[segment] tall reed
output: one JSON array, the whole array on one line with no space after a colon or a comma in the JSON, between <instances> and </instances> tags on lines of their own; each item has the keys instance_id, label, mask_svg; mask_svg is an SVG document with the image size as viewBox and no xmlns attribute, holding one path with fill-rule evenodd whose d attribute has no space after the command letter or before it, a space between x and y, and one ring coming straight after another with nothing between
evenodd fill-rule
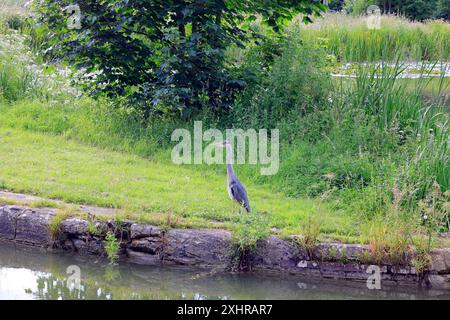
<instances>
[{"instance_id":1,"label":"tall reed","mask_svg":"<svg viewBox=\"0 0 450 320\"><path fill-rule=\"evenodd\" d=\"M406 150L414 150L404 154L403 171L399 169L399 175L403 175L402 179L409 187L413 187L415 191L413 193L415 198L422 198L428 193L434 182L438 182L442 190L449 190L450 168L450 156L448 151L449 139L449 112L442 104L442 99L426 102L422 96L423 87L430 81L426 70L421 70L421 78L416 81L414 89L409 88L407 82L397 80L403 69L403 64L397 61L393 67L382 64L360 66L355 84L350 93L344 93L352 97L352 105L362 110L370 117L375 120L381 130L398 137L400 147L405 146ZM439 90L445 90L444 77L440 78ZM439 91L436 96L442 96Z\"/></svg>"},{"instance_id":2,"label":"tall reed","mask_svg":"<svg viewBox=\"0 0 450 320\"><path fill-rule=\"evenodd\" d=\"M450 53L450 24L440 20L430 21L423 23L410 21L401 17L383 15L381 19L381 29L369 29L367 25L367 18L363 16L356 17L334 12L318 19L313 23L302 28L302 36L306 41L318 43L326 39L328 53L335 55L340 62L357 62L386 60L393 61L400 55L403 60L417 61L426 60L447 60Z\"/></svg>"}]
</instances>

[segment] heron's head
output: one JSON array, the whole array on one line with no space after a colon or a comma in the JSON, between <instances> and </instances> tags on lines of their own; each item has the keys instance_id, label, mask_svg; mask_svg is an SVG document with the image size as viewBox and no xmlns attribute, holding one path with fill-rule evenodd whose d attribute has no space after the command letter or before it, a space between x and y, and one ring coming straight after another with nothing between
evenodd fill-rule
<instances>
[{"instance_id":1,"label":"heron's head","mask_svg":"<svg viewBox=\"0 0 450 320\"><path fill-rule=\"evenodd\" d=\"M231 146L230 142L227 140L222 141L224 142L220 142L216 144L216 146L226 148L224 147Z\"/></svg>"}]
</instances>

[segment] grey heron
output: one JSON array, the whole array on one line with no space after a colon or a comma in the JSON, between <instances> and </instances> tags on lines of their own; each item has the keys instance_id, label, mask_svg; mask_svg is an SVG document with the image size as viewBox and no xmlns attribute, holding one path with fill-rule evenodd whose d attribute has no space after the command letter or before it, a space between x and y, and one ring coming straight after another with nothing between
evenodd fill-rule
<instances>
[{"instance_id":1,"label":"grey heron","mask_svg":"<svg viewBox=\"0 0 450 320\"><path fill-rule=\"evenodd\" d=\"M244 186L239 180L235 174L233 168L233 156L232 147L230 143L226 140L223 142L218 144L218 146L226 148L227 170L227 189L229 196L231 200L237 202L240 206L244 207L248 214L251 210L249 203L247 194ZM239 206L239 214L241 209Z\"/></svg>"}]
</instances>

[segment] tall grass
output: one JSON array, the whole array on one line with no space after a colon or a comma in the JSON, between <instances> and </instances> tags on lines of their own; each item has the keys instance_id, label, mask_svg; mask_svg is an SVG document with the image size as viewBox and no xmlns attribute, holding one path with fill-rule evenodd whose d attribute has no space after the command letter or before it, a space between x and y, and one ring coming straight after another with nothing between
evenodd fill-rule
<instances>
[{"instance_id":1,"label":"tall grass","mask_svg":"<svg viewBox=\"0 0 450 320\"><path fill-rule=\"evenodd\" d=\"M386 60L394 61L400 56L404 60L416 61L427 60L448 60L450 52L450 24L439 20L428 21L424 23L412 22L400 17L383 15L381 21L381 28L372 30L367 27L366 17L362 16L355 17L339 13L333 13L317 19L313 24L303 27L302 36L305 40L316 43L325 41L328 52L336 56L339 62L357 62Z\"/></svg>"},{"instance_id":2,"label":"tall grass","mask_svg":"<svg viewBox=\"0 0 450 320\"><path fill-rule=\"evenodd\" d=\"M5 20L0 20L0 100L5 100L9 102L27 99L49 100L58 96L65 97L69 93L77 93L74 89L69 86L70 79L66 77L61 77L59 73L70 73L67 68L58 68L52 65L44 64L42 58L34 50L41 50L33 45L39 46L41 38L35 43L32 36L24 34L17 30L11 29L4 25ZM34 34L39 31L32 29ZM28 25L24 21L24 26Z\"/></svg>"},{"instance_id":3,"label":"tall grass","mask_svg":"<svg viewBox=\"0 0 450 320\"><path fill-rule=\"evenodd\" d=\"M25 7L27 0L2 0L0 4L0 19L3 19L7 17L18 16L24 16L27 11Z\"/></svg>"},{"instance_id":4,"label":"tall grass","mask_svg":"<svg viewBox=\"0 0 450 320\"><path fill-rule=\"evenodd\" d=\"M34 99L35 98L42 98L45 94L46 89L42 79L41 69L30 63L30 56L23 55L26 50L21 44L22 40L18 34L10 33L2 36L0 40L0 97L8 101L14 101L26 98Z\"/></svg>"},{"instance_id":5,"label":"tall grass","mask_svg":"<svg viewBox=\"0 0 450 320\"><path fill-rule=\"evenodd\" d=\"M0 34L6 34L11 33L11 30L15 30L24 37L26 44L35 56L35 60L42 62L45 57L48 62L52 57L47 56L49 54L44 53L44 49L48 47L47 43L50 32L46 26L42 25L36 25L34 20L30 16L30 5L26 7L27 0L3 0L0 4Z\"/></svg>"},{"instance_id":6,"label":"tall grass","mask_svg":"<svg viewBox=\"0 0 450 320\"><path fill-rule=\"evenodd\" d=\"M426 110L422 112L419 122L418 144L411 168L412 172L411 175L415 178L415 182L423 181L422 185L420 185L419 196L423 197L426 193L432 187L434 180L439 183L440 187L445 191L450 189L450 166L449 139L449 116L448 112L437 112L433 110L433 106L429 106Z\"/></svg>"},{"instance_id":7,"label":"tall grass","mask_svg":"<svg viewBox=\"0 0 450 320\"><path fill-rule=\"evenodd\" d=\"M410 194L409 204L417 204L416 200L424 197L431 189L434 182L438 182L443 190L449 190L450 164L450 156L448 150L448 144L450 131L448 125L449 111L441 104L443 100L425 101L422 96L423 87L427 85L428 81L425 70L422 70L422 78L417 81L413 90L404 82L397 80L403 69L402 63L398 62L392 67L381 64L376 66L367 65L360 67L354 88L342 93L343 99L351 104L351 108L359 109L367 115L369 119L376 123L381 133L394 137L398 149L396 153L401 155L397 164L399 168L393 172L394 178L401 181L403 188L414 189ZM444 86L445 78L440 78L439 90L435 95L439 97Z\"/></svg>"},{"instance_id":8,"label":"tall grass","mask_svg":"<svg viewBox=\"0 0 450 320\"><path fill-rule=\"evenodd\" d=\"M357 74L356 87L352 95L354 102L354 106L362 108L369 115L375 117L381 129L386 130L397 126L399 130L408 130L415 126L421 110L423 103L422 97L418 91L419 84L424 81L419 81L412 93L404 84L397 82L399 76L403 70L401 63L398 61L392 68L383 64L374 66L359 66Z\"/></svg>"},{"instance_id":9,"label":"tall grass","mask_svg":"<svg viewBox=\"0 0 450 320\"><path fill-rule=\"evenodd\" d=\"M283 127L292 125L290 118L294 123L296 118L313 112L326 101L330 87L330 77L324 69L325 63L322 49L312 45L302 43L297 33L291 32L283 43L283 54L277 58L271 67L271 71L267 74L267 69L260 70L261 74L259 83L253 84L243 96L235 105L233 109L234 124L238 123L245 126L250 126L254 128L272 128L281 122L288 121ZM248 92L252 94L250 98Z\"/></svg>"}]
</instances>

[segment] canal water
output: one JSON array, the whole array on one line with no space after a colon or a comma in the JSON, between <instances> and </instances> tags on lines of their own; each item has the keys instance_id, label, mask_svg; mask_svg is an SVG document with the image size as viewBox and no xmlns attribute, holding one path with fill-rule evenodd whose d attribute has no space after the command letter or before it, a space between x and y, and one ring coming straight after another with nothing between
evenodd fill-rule
<instances>
[{"instance_id":1,"label":"canal water","mask_svg":"<svg viewBox=\"0 0 450 320\"><path fill-rule=\"evenodd\" d=\"M265 276L253 274L237 274L200 270L184 267L153 267L122 263L113 267L105 261L94 257L83 257L70 255L66 253L55 254L43 250L20 247L0 242L0 300L9 299L166 299L325 299L450 299L449 293L411 289L403 290L392 288L381 290L368 290L364 283L352 284L346 282L314 281L296 276ZM80 281L76 282L78 271Z\"/></svg>"}]
</instances>

